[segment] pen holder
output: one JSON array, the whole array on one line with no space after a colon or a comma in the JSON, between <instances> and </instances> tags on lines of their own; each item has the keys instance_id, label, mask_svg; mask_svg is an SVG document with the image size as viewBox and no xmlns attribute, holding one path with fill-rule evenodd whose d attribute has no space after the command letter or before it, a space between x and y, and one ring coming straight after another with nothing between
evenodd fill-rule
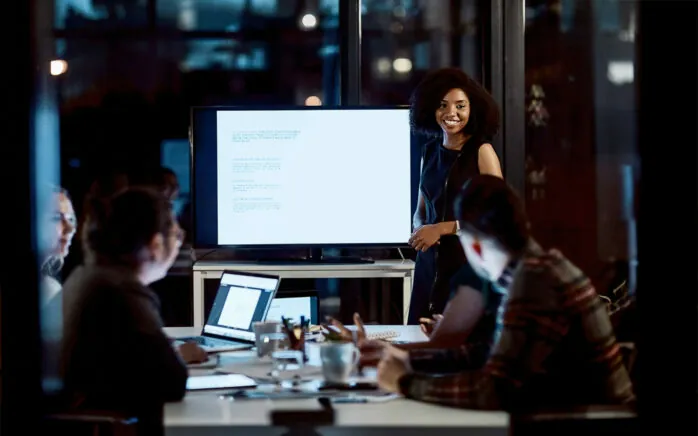
<instances>
[{"instance_id":1,"label":"pen holder","mask_svg":"<svg viewBox=\"0 0 698 436\"><path fill-rule=\"evenodd\" d=\"M296 341L292 345L293 350L302 351L303 359L304 363L308 362L308 359L306 351L305 343L305 339L307 331L307 328L296 326L294 329L294 334Z\"/></svg>"},{"instance_id":2,"label":"pen holder","mask_svg":"<svg viewBox=\"0 0 698 436\"><path fill-rule=\"evenodd\" d=\"M304 322L299 325L294 325L288 322L284 319L282 319L282 328L288 337L289 343L289 348L293 350L300 351L302 354L304 363L308 362L305 344L305 339L308 329L308 327Z\"/></svg>"}]
</instances>

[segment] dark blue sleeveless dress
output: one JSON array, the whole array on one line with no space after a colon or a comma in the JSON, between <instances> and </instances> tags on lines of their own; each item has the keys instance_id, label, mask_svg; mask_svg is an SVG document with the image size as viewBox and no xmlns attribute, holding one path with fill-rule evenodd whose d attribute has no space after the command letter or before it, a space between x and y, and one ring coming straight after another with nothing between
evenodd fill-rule
<instances>
[{"instance_id":1,"label":"dark blue sleeveless dress","mask_svg":"<svg viewBox=\"0 0 698 436\"><path fill-rule=\"evenodd\" d=\"M425 224L432 224L449 221L455 221L453 203L464 183L473 176L479 174L478 159L478 151L483 142L470 139L459 152L442 147L442 139L438 138L425 144L420 182L420 188L425 204ZM457 235L441 236L440 243L423 252L417 254L415 273L408 320L408 324L417 324L420 318L442 313L451 293L451 280L461 268L470 269L460 277L469 277L472 281L471 286L476 289L483 289L484 283L468 265Z\"/></svg>"}]
</instances>

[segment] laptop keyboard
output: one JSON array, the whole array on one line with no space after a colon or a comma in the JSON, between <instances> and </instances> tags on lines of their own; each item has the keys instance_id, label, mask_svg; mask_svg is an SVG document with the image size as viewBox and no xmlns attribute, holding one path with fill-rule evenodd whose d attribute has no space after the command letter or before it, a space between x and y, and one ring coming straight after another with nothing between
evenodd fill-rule
<instances>
[{"instance_id":1,"label":"laptop keyboard","mask_svg":"<svg viewBox=\"0 0 698 436\"><path fill-rule=\"evenodd\" d=\"M194 342L202 346L215 347L217 346L222 347L237 343L237 342L233 340L229 341L219 340L214 338L210 338L199 336L195 337L179 338L177 339L184 342Z\"/></svg>"}]
</instances>

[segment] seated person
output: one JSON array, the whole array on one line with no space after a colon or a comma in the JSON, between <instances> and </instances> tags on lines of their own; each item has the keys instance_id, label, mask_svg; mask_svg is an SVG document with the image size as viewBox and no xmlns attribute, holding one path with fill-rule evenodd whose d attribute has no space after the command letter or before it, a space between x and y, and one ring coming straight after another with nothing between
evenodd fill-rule
<instances>
[{"instance_id":1,"label":"seated person","mask_svg":"<svg viewBox=\"0 0 698 436\"><path fill-rule=\"evenodd\" d=\"M51 196L51 202L47 211L48 215L46 237L44 244L47 251L41 266L42 289L41 298L42 306L49 306L60 299L59 295L62 287L59 278L59 274L69 250L77 225L77 221L71 200L66 189L55 187Z\"/></svg>"},{"instance_id":2,"label":"seated person","mask_svg":"<svg viewBox=\"0 0 698 436\"><path fill-rule=\"evenodd\" d=\"M479 368L483 365L489 356L497 330L501 328L497 323L497 313L502 300L501 294L495 291L494 284L479 277L467 262L454 276L452 280L453 294L445 308L443 315L435 315L433 320L421 318L420 323L422 330L430 339L425 342L412 343L396 345L400 348L411 351L413 367L420 371L440 373ZM441 349L461 347L467 348L467 359L462 359L457 363L461 366L454 366L450 359L434 359L442 354ZM369 344L364 344L363 360L375 361L376 356L370 359Z\"/></svg>"},{"instance_id":3,"label":"seated person","mask_svg":"<svg viewBox=\"0 0 698 436\"><path fill-rule=\"evenodd\" d=\"M183 235L174 218L169 200L155 191L131 188L117 194L111 199L93 201L84 224L85 265L75 269L64 285L64 293L71 298L66 300L63 347L61 356L64 396L69 409L115 411L138 417L138 434L162 434L162 410L165 402L182 400L188 375L185 362L205 361L206 353L194 343L187 343L175 349L164 332L157 297L147 286L164 276L177 255Z\"/></svg>"},{"instance_id":4,"label":"seated person","mask_svg":"<svg viewBox=\"0 0 698 436\"><path fill-rule=\"evenodd\" d=\"M68 254L77 224L73 206L66 190L58 187L50 187L50 202L46 211L47 215L44 222L46 226L44 234L43 246L46 251L41 266L40 299L42 336L44 351L43 367L45 376L49 379L57 378L58 366L58 359L62 330L62 286L60 278L60 272L63 266L65 258ZM45 386L48 390L51 386Z\"/></svg>"},{"instance_id":5,"label":"seated person","mask_svg":"<svg viewBox=\"0 0 698 436\"><path fill-rule=\"evenodd\" d=\"M497 326L496 314L501 300L501 294L494 291L491 285L485 281L480 281L482 289L478 290L465 283L473 283L468 276L474 274L467 264L454 277L455 290L442 315L435 315L433 319L420 319L421 327L428 339L426 341L394 344L398 348L411 351L412 365L416 370L436 373L455 372L469 368L480 368L489 356ZM353 340L362 344L360 365L365 366L376 366L387 343L383 341L365 341L366 336L360 316L355 313L354 320L357 331L356 336L340 322L332 318L328 318L329 326L325 326L339 332L348 342ZM462 346L468 350L467 354L461 353L463 357L457 361L443 358L443 350Z\"/></svg>"},{"instance_id":6,"label":"seated person","mask_svg":"<svg viewBox=\"0 0 698 436\"><path fill-rule=\"evenodd\" d=\"M398 348L411 351L412 365L416 371L437 373L455 372L465 369L477 369L483 365L489 356L496 330L502 327L497 325L497 312L503 296L495 291L492 283L478 276L467 262L454 276L451 282L452 294L443 315L435 315L433 319L420 318L420 325L428 340L414 343L394 344ZM365 334L360 316L355 313L354 320L357 330L356 338L341 322L329 317L330 326L348 341L354 340L363 344L360 363L363 366L375 366L379 361L386 343L382 341L365 341ZM461 358L456 361L445 357L442 349L454 348L463 346L469 351L460 354Z\"/></svg>"},{"instance_id":7,"label":"seated person","mask_svg":"<svg viewBox=\"0 0 698 436\"><path fill-rule=\"evenodd\" d=\"M164 167L160 167L156 173L156 178L155 180L157 187L158 185L166 197L173 203L179 197L180 187L176 174L170 168Z\"/></svg>"},{"instance_id":8,"label":"seated person","mask_svg":"<svg viewBox=\"0 0 698 436\"><path fill-rule=\"evenodd\" d=\"M490 357L482 369L441 376L416 372L411 365L409 352L388 345L378 366L378 383L384 389L416 400L475 409L519 410L523 408L588 404L620 404L634 402L633 387L623 362L606 307L595 291L589 279L557 250L544 251L530 236L528 221L521 202L502 179L481 174L466 182L456 203L456 215L460 224L459 237L469 262L481 276L496 283L504 298L499 317L503 320L503 329L498 334ZM449 351L449 359L459 359L458 352Z\"/></svg>"}]
</instances>

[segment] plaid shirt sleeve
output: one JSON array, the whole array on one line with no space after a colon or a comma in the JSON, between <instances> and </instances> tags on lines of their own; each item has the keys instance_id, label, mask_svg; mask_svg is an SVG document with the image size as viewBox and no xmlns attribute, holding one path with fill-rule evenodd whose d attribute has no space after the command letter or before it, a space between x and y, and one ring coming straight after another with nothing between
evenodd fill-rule
<instances>
[{"instance_id":1,"label":"plaid shirt sleeve","mask_svg":"<svg viewBox=\"0 0 698 436\"><path fill-rule=\"evenodd\" d=\"M438 376L423 374L409 374L400 379L400 389L406 397L429 402L474 409L503 409L507 407L506 401L512 398L519 388L534 375L544 372L544 363L569 330L569 318L559 290L560 286L564 289L564 294L576 296L570 301L579 301L596 295L590 281L577 270L569 270L567 276L562 277L558 274L550 274L550 268L556 268L560 258L553 258L527 260L509 292L503 316L503 330L490 358L483 369L476 371L467 371L452 375Z\"/></svg>"},{"instance_id":2,"label":"plaid shirt sleeve","mask_svg":"<svg viewBox=\"0 0 698 436\"><path fill-rule=\"evenodd\" d=\"M448 373L461 371L471 366L471 362L470 345L465 345L458 348L448 349L418 349L410 351L410 363L412 368L415 372L434 373Z\"/></svg>"}]
</instances>

